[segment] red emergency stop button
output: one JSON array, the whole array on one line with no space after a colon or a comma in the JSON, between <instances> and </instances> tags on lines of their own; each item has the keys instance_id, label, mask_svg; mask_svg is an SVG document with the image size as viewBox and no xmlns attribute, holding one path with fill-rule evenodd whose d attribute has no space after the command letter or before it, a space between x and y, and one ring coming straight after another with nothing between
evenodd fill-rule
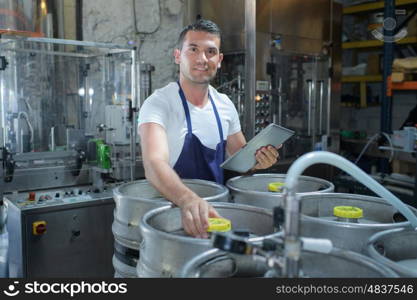
<instances>
[{"instance_id":1,"label":"red emergency stop button","mask_svg":"<svg viewBox=\"0 0 417 300\"><path fill-rule=\"evenodd\" d=\"M41 235L45 233L46 231L46 222L44 221L35 221L37 222L33 222L32 227L34 236L35 235Z\"/></svg>"},{"instance_id":2,"label":"red emergency stop button","mask_svg":"<svg viewBox=\"0 0 417 300\"><path fill-rule=\"evenodd\" d=\"M36 197L36 193L34 192L29 192L28 199L28 201L35 201Z\"/></svg>"}]
</instances>

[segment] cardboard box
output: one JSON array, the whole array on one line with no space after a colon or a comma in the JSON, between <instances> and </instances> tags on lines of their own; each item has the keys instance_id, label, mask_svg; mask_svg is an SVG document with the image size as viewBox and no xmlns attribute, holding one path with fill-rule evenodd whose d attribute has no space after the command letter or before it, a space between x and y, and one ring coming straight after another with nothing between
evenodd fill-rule
<instances>
[{"instance_id":1,"label":"cardboard box","mask_svg":"<svg viewBox=\"0 0 417 300\"><path fill-rule=\"evenodd\" d=\"M394 159L391 164L392 164L392 173L404 174L410 176L415 176L416 166L416 164L414 163L406 162Z\"/></svg>"},{"instance_id":2,"label":"cardboard box","mask_svg":"<svg viewBox=\"0 0 417 300\"><path fill-rule=\"evenodd\" d=\"M367 71L367 75L374 75L381 74L380 63L380 55L381 54L375 53L368 55Z\"/></svg>"}]
</instances>

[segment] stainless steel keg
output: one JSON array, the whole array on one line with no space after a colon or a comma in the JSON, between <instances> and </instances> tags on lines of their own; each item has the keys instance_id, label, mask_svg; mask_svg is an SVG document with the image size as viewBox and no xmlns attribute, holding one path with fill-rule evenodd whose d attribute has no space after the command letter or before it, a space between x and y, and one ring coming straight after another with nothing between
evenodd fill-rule
<instances>
[{"instance_id":1,"label":"stainless steel keg","mask_svg":"<svg viewBox=\"0 0 417 300\"><path fill-rule=\"evenodd\" d=\"M369 277L373 278L384 277L399 277L394 271L380 263L366 256L351 251L334 248L330 253L326 254L302 250L300 268L300 277L317 278L335 278L339 277L352 278L360 278ZM180 273L180 277L193 278L199 278L210 277L214 278L231 277L279 277L279 271L274 271L268 270L266 263L259 260L252 259L250 255L240 255L224 252L218 249L210 249L192 258L182 269Z\"/></svg>"},{"instance_id":2,"label":"stainless steel keg","mask_svg":"<svg viewBox=\"0 0 417 300\"><path fill-rule=\"evenodd\" d=\"M406 228L398 228L379 232L370 237L367 248L369 255L373 258L396 272L403 277L417 277L417 233L411 226Z\"/></svg>"},{"instance_id":3,"label":"stainless steel keg","mask_svg":"<svg viewBox=\"0 0 417 300\"><path fill-rule=\"evenodd\" d=\"M283 184L285 181L286 174L255 174L251 176L240 176L229 179L226 184L230 191L231 197L231 202L249 205L271 209L276 206L282 205L283 199L283 195L282 191L275 192L273 191L269 191L269 184L278 182ZM318 178L306 176L300 176L299 180L298 191L300 195L306 195L314 193L319 193L334 192L334 186L331 182Z\"/></svg>"},{"instance_id":4,"label":"stainless steel keg","mask_svg":"<svg viewBox=\"0 0 417 300\"><path fill-rule=\"evenodd\" d=\"M141 255L137 267L137 273L138 277L178 277L178 273L185 263L194 256L202 252L211 248L211 241L208 239L202 239L191 237L185 234L182 226L180 209L167 206L148 212L143 218L140 225L143 241L140 250ZM273 234L274 232L272 216L272 211L251 206L228 203L213 203L214 207L221 216L231 221L232 225L232 230L240 230L248 232L252 240Z\"/></svg>"},{"instance_id":5,"label":"stainless steel keg","mask_svg":"<svg viewBox=\"0 0 417 300\"><path fill-rule=\"evenodd\" d=\"M136 277L136 264L140 254L139 248L142 238L139 228L139 224L143 216L149 211L156 208L168 205L172 203L167 200L146 180L140 180L122 185L113 190L113 194L116 206L114 212L114 220L112 225L112 229L115 240L115 254L113 258L113 265L116 271L115 277ZM229 199L229 193L226 187L210 181L191 179L183 179L183 183L198 195L209 202L227 202Z\"/></svg>"},{"instance_id":6,"label":"stainless steel keg","mask_svg":"<svg viewBox=\"0 0 417 300\"><path fill-rule=\"evenodd\" d=\"M7 216L7 208L5 204L1 204L3 205L0 205L0 278L7 278L8 276L8 265L9 261L8 256L8 251L9 245L8 234L6 226Z\"/></svg>"},{"instance_id":7,"label":"stainless steel keg","mask_svg":"<svg viewBox=\"0 0 417 300\"><path fill-rule=\"evenodd\" d=\"M375 233L380 231L408 226L410 223L387 201L381 198L369 196L353 194L333 193L306 195L302 197L301 204L301 236L309 237L330 239L336 247L362 253L367 254L366 248L369 238ZM349 206L361 209L364 216L358 219L341 218L334 216L334 208L338 206ZM413 212L417 215L417 209L410 207Z\"/></svg>"}]
</instances>

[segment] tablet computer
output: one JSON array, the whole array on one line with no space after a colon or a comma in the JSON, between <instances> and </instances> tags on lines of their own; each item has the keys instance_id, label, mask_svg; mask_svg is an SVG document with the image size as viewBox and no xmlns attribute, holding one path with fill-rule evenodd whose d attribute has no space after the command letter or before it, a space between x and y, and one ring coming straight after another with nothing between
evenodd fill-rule
<instances>
[{"instance_id":1,"label":"tablet computer","mask_svg":"<svg viewBox=\"0 0 417 300\"><path fill-rule=\"evenodd\" d=\"M250 170L256 164L255 151L264 146L271 145L277 147L288 139L293 136L295 132L291 130L278 125L272 123L265 128L254 137L244 146L221 164L220 167L237 172L244 173Z\"/></svg>"}]
</instances>

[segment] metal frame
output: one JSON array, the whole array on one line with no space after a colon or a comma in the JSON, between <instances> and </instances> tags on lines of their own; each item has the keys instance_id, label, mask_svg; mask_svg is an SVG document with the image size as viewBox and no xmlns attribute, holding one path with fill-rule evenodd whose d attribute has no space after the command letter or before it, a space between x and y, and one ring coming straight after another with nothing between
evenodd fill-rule
<instances>
[{"instance_id":1,"label":"metal frame","mask_svg":"<svg viewBox=\"0 0 417 300\"><path fill-rule=\"evenodd\" d=\"M116 54L129 55L131 62L130 70L125 70L130 73L131 79L130 93L131 99L132 115L131 124L127 124L127 128L130 128L130 147L124 151L130 154L129 162L125 161L116 161L121 163L114 166L115 179L120 180L119 175L124 173L123 180L134 180L136 175L142 172L136 168L142 164L137 161L136 153L137 143L137 131L136 124L137 114L139 107L137 84L139 77L136 48L134 45L121 45L117 44L60 39L50 38L42 38L26 37L10 35L2 35L0 41L0 49L5 49L15 52L38 53L72 57L88 58L104 57L108 54ZM74 172L75 164L70 166L68 160L77 158L77 153L72 151L68 151L48 152L26 153L16 155L16 161L22 162L26 161L28 166L17 170L16 175L17 182L6 185L8 190L22 190L48 188L63 186L70 186L78 184L85 184L92 181L92 177L84 176L71 178L70 174ZM51 45L44 50L30 49L13 49L8 46L14 43L29 43L31 42L46 45ZM37 174L33 180L24 179L22 171L26 170L32 175ZM46 161L46 165L42 166L38 164L37 168L33 168L32 160L39 160ZM52 166L47 162L55 159L60 161L61 166L56 165ZM88 174L88 169L93 173L95 172L89 167L83 168L82 173ZM38 176L40 171L45 172L51 170L44 176ZM72 46L70 49L64 46ZM80 47L86 47L81 50ZM87 53L83 53L85 49ZM123 172L119 171L123 168Z\"/></svg>"},{"instance_id":2,"label":"metal frame","mask_svg":"<svg viewBox=\"0 0 417 300\"><path fill-rule=\"evenodd\" d=\"M395 43L391 41L385 41L383 49L383 80L381 98L381 121L380 119L381 132L390 133L392 132L392 96L387 96L388 78L391 74L392 70L392 65L394 53L394 49ZM385 0L384 13L384 18L395 18L395 0ZM394 36L394 29L388 31L384 26L384 36L390 37Z\"/></svg>"},{"instance_id":3,"label":"metal frame","mask_svg":"<svg viewBox=\"0 0 417 300\"><path fill-rule=\"evenodd\" d=\"M245 57L245 109L244 122L245 130L244 130L247 140L251 139L255 133L255 107L256 79L256 5L256 1L250 0L245 0L245 50L246 48Z\"/></svg>"},{"instance_id":4,"label":"metal frame","mask_svg":"<svg viewBox=\"0 0 417 300\"><path fill-rule=\"evenodd\" d=\"M42 38L26 37L10 35L3 35L4 38L7 39L15 40L32 42L49 43L60 44L64 45L93 47L104 48L115 49L119 49L134 50L136 46L126 45L122 45L110 43L94 42L63 39L47 38Z\"/></svg>"},{"instance_id":5,"label":"metal frame","mask_svg":"<svg viewBox=\"0 0 417 300\"><path fill-rule=\"evenodd\" d=\"M139 105L140 107L139 95L137 95L136 82L140 83L140 72L137 72L136 57L136 53L135 49L131 49L132 59L132 78L131 82L132 84L131 88L132 100L131 98L132 104L132 119L131 121L132 125L130 139L131 147L130 151L131 157L131 162L130 169L131 167L130 177L132 182L135 178L136 153L137 128L136 122L138 115ZM137 81L132 79L136 77Z\"/></svg>"}]
</instances>

